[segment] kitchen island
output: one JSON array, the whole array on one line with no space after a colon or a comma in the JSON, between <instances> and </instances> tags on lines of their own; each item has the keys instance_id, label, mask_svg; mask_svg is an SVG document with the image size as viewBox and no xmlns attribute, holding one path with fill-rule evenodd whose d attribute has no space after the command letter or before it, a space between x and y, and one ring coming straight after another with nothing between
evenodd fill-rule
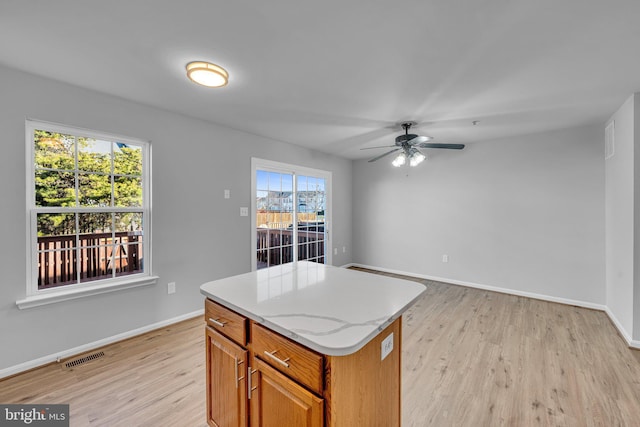
<instances>
[{"instance_id":1,"label":"kitchen island","mask_svg":"<svg viewBox=\"0 0 640 427\"><path fill-rule=\"evenodd\" d=\"M425 290L424 286L415 282L303 261L299 261L210 282L201 285L201 293L207 297L205 303L207 370L207 420L211 426L400 426L401 326L401 315Z\"/></svg>"}]
</instances>

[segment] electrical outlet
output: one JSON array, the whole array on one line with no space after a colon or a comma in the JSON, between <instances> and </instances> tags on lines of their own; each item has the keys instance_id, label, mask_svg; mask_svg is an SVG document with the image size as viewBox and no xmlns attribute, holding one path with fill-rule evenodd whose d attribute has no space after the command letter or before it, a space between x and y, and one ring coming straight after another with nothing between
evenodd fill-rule
<instances>
[{"instance_id":1,"label":"electrical outlet","mask_svg":"<svg viewBox=\"0 0 640 427\"><path fill-rule=\"evenodd\" d=\"M449 258L447 254L444 254L442 257L442 261L443 263L447 263L449 262Z\"/></svg>"},{"instance_id":2,"label":"electrical outlet","mask_svg":"<svg viewBox=\"0 0 640 427\"><path fill-rule=\"evenodd\" d=\"M174 294L176 291L176 284L175 282L171 282L169 283L168 284L168 294Z\"/></svg>"},{"instance_id":3,"label":"electrical outlet","mask_svg":"<svg viewBox=\"0 0 640 427\"><path fill-rule=\"evenodd\" d=\"M392 333L382 341L381 346L381 360L384 360L393 350L394 345L393 340L393 333Z\"/></svg>"},{"instance_id":4,"label":"electrical outlet","mask_svg":"<svg viewBox=\"0 0 640 427\"><path fill-rule=\"evenodd\" d=\"M224 192L224 198L226 199L230 199L230 191L229 189L225 189Z\"/></svg>"},{"instance_id":5,"label":"electrical outlet","mask_svg":"<svg viewBox=\"0 0 640 427\"><path fill-rule=\"evenodd\" d=\"M248 216L248 207L240 207L240 216L244 216L244 217Z\"/></svg>"}]
</instances>

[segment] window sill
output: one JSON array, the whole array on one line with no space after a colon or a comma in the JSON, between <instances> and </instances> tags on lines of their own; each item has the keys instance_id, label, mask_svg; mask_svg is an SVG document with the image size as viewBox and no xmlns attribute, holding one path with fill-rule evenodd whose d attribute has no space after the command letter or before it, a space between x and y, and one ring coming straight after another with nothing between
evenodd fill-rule
<instances>
[{"instance_id":1,"label":"window sill","mask_svg":"<svg viewBox=\"0 0 640 427\"><path fill-rule=\"evenodd\" d=\"M112 282L93 285L70 289L62 289L30 296L15 302L19 309L26 309L70 300L80 298L132 288L156 284L159 277L155 276L145 276L133 279L129 278Z\"/></svg>"}]
</instances>

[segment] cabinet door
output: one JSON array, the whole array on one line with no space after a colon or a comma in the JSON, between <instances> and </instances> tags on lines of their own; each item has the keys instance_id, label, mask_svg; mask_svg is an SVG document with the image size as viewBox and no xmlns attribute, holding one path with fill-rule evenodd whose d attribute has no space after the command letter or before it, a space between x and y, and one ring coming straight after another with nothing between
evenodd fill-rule
<instances>
[{"instance_id":1,"label":"cabinet door","mask_svg":"<svg viewBox=\"0 0 640 427\"><path fill-rule=\"evenodd\" d=\"M211 327L206 327L207 383L207 420L210 426L221 427L247 427L247 389L245 375L247 368L248 354L246 350L215 331Z\"/></svg>"},{"instance_id":2,"label":"cabinet door","mask_svg":"<svg viewBox=\"0 0 640 427\"><path fill-rule=\"evenodd\" d=\"M324 422L323 400L259 359L254 358L252 365L253 371L251 381L252 386L251 399L251 427L322 427Z\"/></svg>"}]
</instances>

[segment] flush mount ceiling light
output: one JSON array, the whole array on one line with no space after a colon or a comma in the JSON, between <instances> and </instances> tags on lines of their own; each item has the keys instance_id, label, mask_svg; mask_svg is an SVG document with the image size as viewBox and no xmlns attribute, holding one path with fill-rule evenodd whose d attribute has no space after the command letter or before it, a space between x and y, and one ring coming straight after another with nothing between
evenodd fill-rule
<instances>
[{"instance_id":1,"label":"flush mount ceiling light","mask_svg":"<svg viewBox=\"0 0 640 427\"><path fill-rule=\"evenodd\" d=\"M189 79L198 84L209 87L222 87L228 84L228 72L220 66L207 62L198 61L192 62L186 65L187 75Z\"/></svg>"}]
</instances>

